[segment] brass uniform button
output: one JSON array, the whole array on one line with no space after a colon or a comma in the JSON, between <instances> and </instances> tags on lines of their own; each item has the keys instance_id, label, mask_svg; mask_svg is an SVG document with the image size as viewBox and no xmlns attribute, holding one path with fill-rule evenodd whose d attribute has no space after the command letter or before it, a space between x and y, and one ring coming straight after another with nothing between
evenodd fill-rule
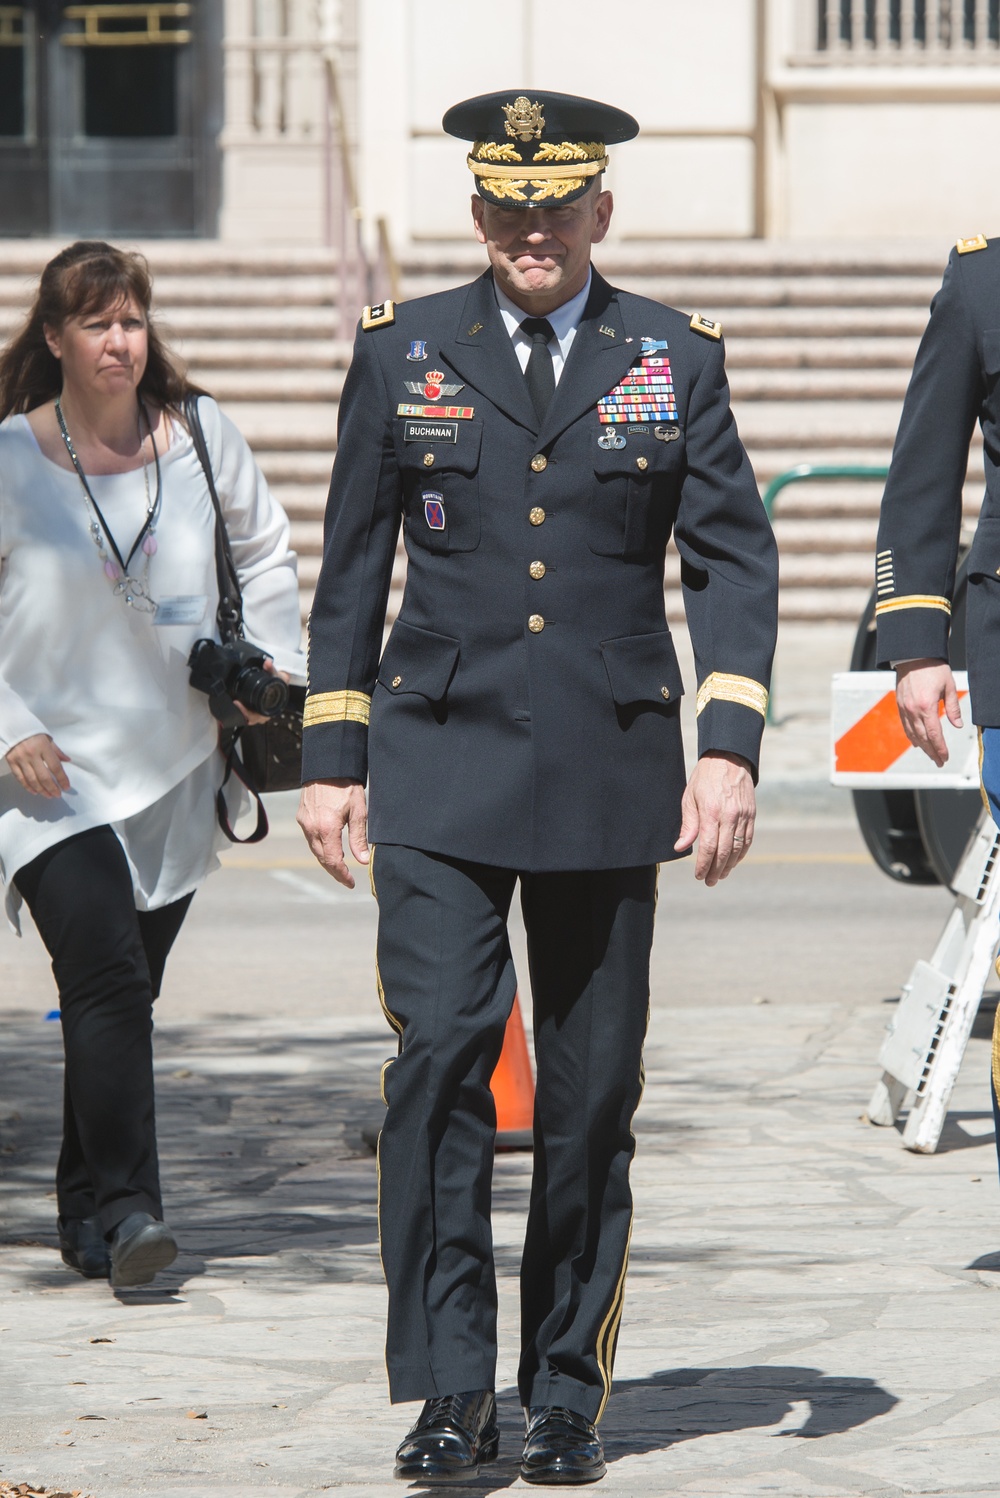
<instances>
[{"instance_id":1,"label":"brass uniform button","mask_svg":"<svg viewBox=\"0 0 1000 1498\"><path fill-rule=\"evenodd\" d=\"M640 471L645 471L648 467L648 459L643 456L639 456L636 460L637 466Z\"/></svg>"},{"instance_id":2,"label":"brass uniform button","mask_svg":"<svg viewBox=\"0 0 1000 1498\"><path fill-rule=\"evenodd\" d=\"M424 466L429 468L434 465L435 457L432 452L425 452L423 459Z\"/></svg>"},{"instance_id":3,"label":"brass uniform button","mask_svg":"<svg viewBox=\"0 0 1000 1498\"><path fill-rule=\"evenodd\" d=\"M543 617L534 613L528 620L528 625L530 632L538 634L545 628L545 621Z\"/></svg>"},{"instance_id":4,"label":"brass uniform button","mask_svg":"<svg viewBox=\"0 0 1000 1498\"><path fill-rule=\"evenodd\" d=\"M661 695L665 700L669 700L670 695L670 691L668 687L662 685L661 690Z\"/></svg>"},{"instance_id":5,"label":"brass uniform button","mask_svg":"<svg viewBox=\"0 0 1000 1498\"><path fill-rule=\"evenodd\" d=\"M399 675L393 678L392 684L393 688L398 688L402 683L403 678Z\"/></svg>"},{"instance_id":6,"label":"brass uniform button","mask_svg":"<svg viewBox=\"0 0 1000 1498\"><path fill-rule=\"evenodd\" d=\"M529 568L530 576L535 580L539 580L545 576L547 570L544 563L540 561L533 561Z\"/></svg>"},{"instance_id":7,"label":"brass uniform button","mask_svg":"<svg viewBox=\"0 0 1000 1498\"><path fill-rule=\"evenodd\" d=\"M533 507L529 514L529 521L534 526L539 526L544 523L546 516L545 510L539 507Z\"/></svg>"},{"instance_id":8,"label":"brass uniform button","mask_svg":"<svg viewBox=\"0 0 1000 1498\"><path fill-rule=\"evenodd\" d=\"M548 467L548 460L543 454L537 454L531 460L530 466L533 471L537 473L543 472Z\"/></svg>"}]
</instances>

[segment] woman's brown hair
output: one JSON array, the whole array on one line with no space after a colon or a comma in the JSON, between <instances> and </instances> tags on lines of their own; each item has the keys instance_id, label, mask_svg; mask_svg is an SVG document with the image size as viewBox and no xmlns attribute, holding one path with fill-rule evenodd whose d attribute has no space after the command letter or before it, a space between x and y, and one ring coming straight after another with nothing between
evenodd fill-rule
<instances>
[{"instance_id":1,"label":"woman's brown hair","mask_svg":"<svg viewBox=\"0 0 1000 1498\"><path fill-rule=\"evenodd\" d=\"M188 393L203 393L191 384L161 339L151 320L152 282L147 261L140 253L124 251L102 241L79 241L62 250L44 268L32 307L22 328L0 353L0 422L13 414L24 414L58 395L62 386L62 368L45 341L45 326L60 331L69 318L114 309L132 297L146 315L148 331L148 360L139 388L140 396L160 406L178 411Z\"/></svg>"}]
</instances>

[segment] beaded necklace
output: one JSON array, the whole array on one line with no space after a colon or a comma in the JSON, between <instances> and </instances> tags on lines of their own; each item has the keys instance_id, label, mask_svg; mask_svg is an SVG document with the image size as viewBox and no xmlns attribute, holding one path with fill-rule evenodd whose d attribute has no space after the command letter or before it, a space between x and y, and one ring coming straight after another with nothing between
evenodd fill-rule
<instances>
[{"instance_id":1,"label":"beaded necklace","mask_svg":"<svg viewBox=\"0 0 1000 1498\"><path fill-rule=\"evenodd\" d=\"M80 481L90 515L89 531L103 563L105 572L114 585L114 593L139 612L153 613L157 606L148 591L150 559L157 549L155 532L161 504L162 484L159 455L148 413L143 402L138 399L138 411L144 421L152 447L156 472L156 494L151 498L148 468L140 424L137 417L145 489L146 513L144 521L127 555L123 556L96 500L76 452L63 415L60 399L56 398L55 411L63 440L75 471ZM142 577L130 573L131 562L140 548L143 554ZM109 546L114 558L108 554Z\"/></svg>"}]
</instances>

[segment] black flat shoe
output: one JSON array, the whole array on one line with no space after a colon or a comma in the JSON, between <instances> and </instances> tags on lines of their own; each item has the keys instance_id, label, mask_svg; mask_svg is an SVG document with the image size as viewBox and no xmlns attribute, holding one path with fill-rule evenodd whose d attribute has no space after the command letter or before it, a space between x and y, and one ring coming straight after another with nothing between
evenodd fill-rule
<instances>
[{"instance_id":1,"label":"black flat shoe","mask_svg":"<svg viewBox=\"0 0 1000 1498\"><path fill-rule=\"evenodd\" d=\"M133 1212L118 1225L112 1238L111 1251L110 1284L114 1288L135 1286L152 1282L157 1272L170 1265L177 1256L178 1248L175 1238L167 1225L146 1212Z\"/></svg>"},{"instance_id":2,"label":"black flat shoe","mask_svg":"<svg viewBox=\"0 0 1000 1498\"><path fill-rule=\"evenodd\" d=\"M110 1267L110 1258L108 1245L96 1216L83 1219L60 1217L57 1222L60 1249L63 1262L69 1267L88 1279L108 1279Z\"/></svg>"},{"instance_id":3,"label":"black flat shoe","mask_svg":"<svg viewBox=\"0 0 1000 1498\"><path fill-rule=\"evenodd\" d=\"M560 1407L537 1406L531 1408L520 1470L521 1476L526 1482L543 1485L568 1485L594 1482L604 1477L606 1469L602 1444L593 1424L581 1415Z\"/></svg>"},{"instance_id":4,"label":"black flat shoe","mask_svg":"<svg viewBox=\"0 0 1000 1498\"><path fill-rule=\"evenodd\" d=\"M419 1418L397 1451L394 1473L397 1478L420 1481L432 1485L464 1482L477 1476L480 1465L494 1461L498 1455L499 1437L494 1393L488 1389L427 1400Z\"/></svg>"}]
</instances>

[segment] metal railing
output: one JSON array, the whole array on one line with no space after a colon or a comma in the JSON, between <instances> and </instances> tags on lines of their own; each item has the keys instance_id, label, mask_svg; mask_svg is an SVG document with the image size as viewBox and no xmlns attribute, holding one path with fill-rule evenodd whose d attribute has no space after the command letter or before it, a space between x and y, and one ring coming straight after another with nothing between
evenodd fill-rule
<instances>
[{"instance_id":1,"label":"metal railing","mask_svg":"<svg viewBox=\"0 0 1000 1498\"><path fill-rule=\"evenodd\" d=\"M993 62L1000 60L1000 0L801 0L805 11L805 30L811 33L816 60L840 63L884 63L893 61L946 63Z\"/></svg>"},{"instance_id":2,"label":"metal railing","mask_svg":"<svg viewBox=\"0 0 1000 1498\"><path fill-rule=\"evenodd\" d=\"M809 481L883 481L887 478L889 470L887 466L849 465L823 465L802 463L777 475L768 486L763 495L763 504L769 519L773 522L774 503L777 497L784 489L792 484ZM769 696L766 717L768 725L775 722L773 681L772 690Z\"/></svg>"}]
</instances>

